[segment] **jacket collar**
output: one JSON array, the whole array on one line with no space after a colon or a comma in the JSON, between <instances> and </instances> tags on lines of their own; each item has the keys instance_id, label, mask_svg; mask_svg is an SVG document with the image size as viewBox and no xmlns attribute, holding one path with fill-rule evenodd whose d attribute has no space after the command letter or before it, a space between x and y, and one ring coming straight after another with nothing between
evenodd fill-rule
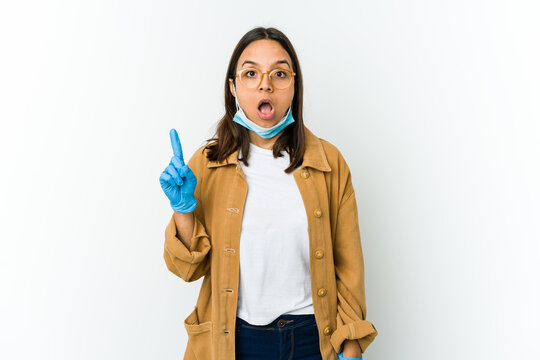
<instances>
[{"instance_id":1,"label":"jacket collar","mask_svg":"<svg viewBox=\"0 0 540 360\"><path fill-rule=\"evenodd\" d=\"M321 171L325 171L327 172L331 171L323 146L319 138L315 135L304 125L305 141L305 151L304 153L302 167L311 167ZM208 161L207 166L209 168L217 167L229 164L239 164L238 159L239 148L232 153L222 162L212 161Z\"/></svg>"}]
</instances>

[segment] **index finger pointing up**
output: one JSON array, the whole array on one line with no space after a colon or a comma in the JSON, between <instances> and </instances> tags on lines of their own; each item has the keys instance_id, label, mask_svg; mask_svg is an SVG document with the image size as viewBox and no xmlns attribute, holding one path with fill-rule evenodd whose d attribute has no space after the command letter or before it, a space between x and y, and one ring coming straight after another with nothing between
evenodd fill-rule
<instances>
[{"instance_id":1,"label":"index finger pointing up","mask_svg":"<svg viewBox=\"0 0 540 360\"><path fill-rule=\"evenodd\" d=\"M182 166L185 164L184 162L182 149L178 135L175 129L174 128L170 130L170 137L174 155L178 157L180 159Z\"/></svg>"}]
</instances>

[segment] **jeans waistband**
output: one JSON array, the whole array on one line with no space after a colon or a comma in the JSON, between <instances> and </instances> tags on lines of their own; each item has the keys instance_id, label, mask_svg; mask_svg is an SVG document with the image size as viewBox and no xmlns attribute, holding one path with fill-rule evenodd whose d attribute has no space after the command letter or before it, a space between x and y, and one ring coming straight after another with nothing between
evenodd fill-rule
<instances>
[{"instance_id":1,"label":"jeans waistband","mask_svg":"<svg viewBox=\"0 0 540 360\"><path fill-rule=\"evenodd\" d=\"M295 328L301 326L312 324L316 322L314 314L301 314L297 315L289 314L282 314L277 318L270 323L265 325L257 325L251 324L244 320L236 316L236 329L239 329L240 326L246 328L254 330L285 330Z\"/></svg>"}]
</instances>

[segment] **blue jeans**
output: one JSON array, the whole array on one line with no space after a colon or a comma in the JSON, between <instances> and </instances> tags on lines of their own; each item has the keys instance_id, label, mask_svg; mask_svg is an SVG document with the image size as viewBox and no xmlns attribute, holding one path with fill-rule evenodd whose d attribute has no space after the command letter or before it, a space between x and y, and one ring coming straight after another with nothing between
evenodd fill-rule
<instances>
[{"instance_id":1,"label":"blue jeans","mask_svg":"<svg viewBox=\"0 0 540 360\"><path fill-rule=\"evenodd\" d=\"M314 314L291 315L287 314L280 316L269 324L265 325L253 325L236 316L235 340L236 356L236 360L322 360L319 345L319 334Z\"/></svg>"}]
</instances>

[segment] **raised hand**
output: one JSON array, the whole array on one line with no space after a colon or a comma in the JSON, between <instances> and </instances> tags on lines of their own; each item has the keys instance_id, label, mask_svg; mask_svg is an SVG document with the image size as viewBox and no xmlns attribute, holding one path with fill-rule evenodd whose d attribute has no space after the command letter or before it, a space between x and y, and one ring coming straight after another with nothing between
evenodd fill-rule
<instances>
[{"instance_id":1,"label":"raised hand","mask_svg":"<svg viewBox=\"0 0 540 360\"><path fill-rule=\"evenodd\" d=\"M181 146L176 130L174 128L170 130L170 137L174 155L171 159L170 163L162 173L159 179L162 188L169 200L174 211L185 213L191 212L195 209L197 202L194 196L194 191L198 180L188 165L185 165Z\"/></svg>"}]
</instances>

